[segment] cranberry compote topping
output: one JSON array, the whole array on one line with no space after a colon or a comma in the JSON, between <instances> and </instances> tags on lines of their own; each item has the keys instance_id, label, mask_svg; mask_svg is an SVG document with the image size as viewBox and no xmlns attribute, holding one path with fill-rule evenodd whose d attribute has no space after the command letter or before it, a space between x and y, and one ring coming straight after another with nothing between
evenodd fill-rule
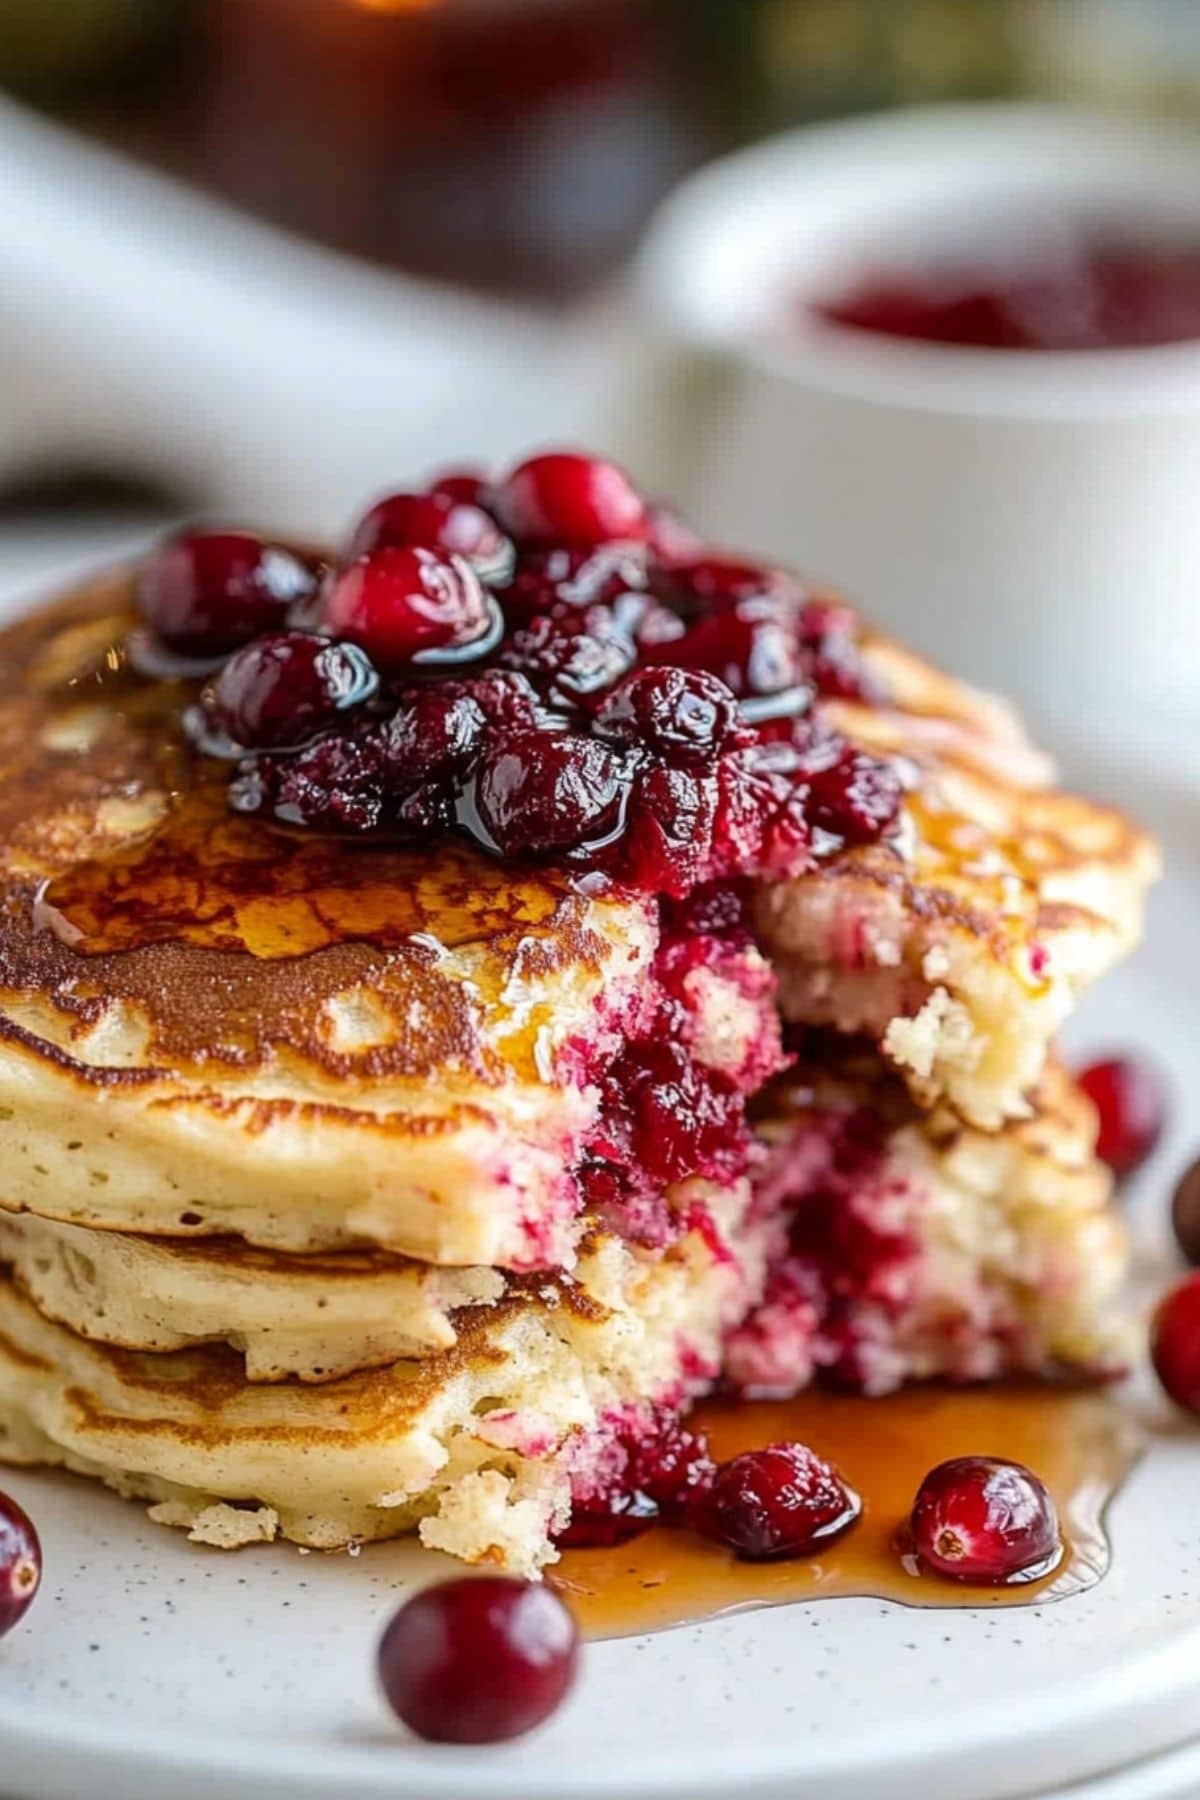
<instances>
[{"instance_id":1,"label":"cranberry compote topping","mask_svg":"<svg viewBox=\"0 0 1200 1800\"><path fill-rule=\"evenodd\" d=\"M810 1553L851 1526L861 1513L861 1502L830 1465L801 1443L779 1443L737 1456L717 1468L703 1516L704 1529L747 1560L771 1560Z\"/></svg>"},{"instance_id":2,"label":"cranberry compote topping","mask_svg":"<svg viewBox=\"0 0 1200 1800\"><path fill-rule=\"evenodd\" d=\"M595 740L572 733L528 730L502 736L484 746L465 805L471 810L470 829L502 855L511 857L573 851L610 838L619 830L629 774L619 758Z\"/></svg>"},{"instance_id":3,"label":"cranberry compote topping","mask_svg":"<svg viewBox=\"0 0 1200 1800\"><path fill-rule=\"evenodd\" d=\"M233 654L206 689L201 702L206 724L246 749L296 748L333 726L343 714L367 700L378 686L378 677L365 653L352 644L332 642L297 632L257 639Z\"/></svg>"},{"instance_id":4,"label":"cranberry compote topping","mask_svg":"<svg viewBox=\"0 0 1200 1800\"><path fill-rule=\"evenodd\" d=\"M17 1502L0 1492L0 1639L23 1618L35 1597L42 1575L42 1553L38 1535L31 1521Z\"/></svg>"},{"instance_id":5,"label":"cranberry compote topping","mask_svg":"<svg viewBox=\"0 0 1200 1800\"><path fill-rule=\"evenodd\" d=\"M984 1456L968 1456L949 1460L935 1467L924 1479L917 1494L910 1521L911 1546L920 1563L938 1574L961 1581L994 1586L1029 1581L1049 1572L1061 1558L1062 1550L1056 1510L1049 1492L1039 1478L1021 1464Z\"/></svg>"},{"instance_id":6,"label":"cranberry compote topping","mask_svg":"<svg viewBox=\"0 0 1200 1800\"><path fill-rule=\"evenodd\" d=\"M658 1522L661 1515L657 1504L647 1495L632 1487L621 1486L613 1488L574 1504L569 1523L556 1535L555 1542L560 1548L608 1548L630 1541Z\"/></svg>"},{"instance_id":7,"label":"cranberry compote topping","mask_svg":"<svg viewBox=\"0 0 1200 1800\"><path fill-rule=\"evenodd\" d=\"M385 547L361 557L330 579L322 601L321 625L330 635L345 638L363 647L381 669L390 672L404 669L423 653L460 649L486 637L492 616L485 590L471 565L459 555L441 555L420 547Z\"/></svg>"},{"instance_id":8,"label":"cranberry compote topping","mask_svg":"<svg viewBox=\"0 0 1200 1800\"><path fill-rule=\"evenodd\" d=\"M710 1494L716 1472L705 1435L688 1431L674 1417L663 1420L657 1433L635 1444L630 1451L627 1479L632 1487L653 1502L663 1519L670 1523L687 1523Z\"/></svg>"},{"instance_id":9,"label":"cranberry compote topping","mask_svg":"<svg viewBox=\"0 0 1200 1800\"><path fill-rule=\"evenodd\" d=\"M1185 1278L1169 1291L1158 1307L1151 1329L1151 1355L1155 1370L1164 1389L1176 1403L1193 1413L1200 1415L1200 1272Z\"/></svg>"},{"instance_id":10,"label":"cranberry compote topping","mask_svg":"<svg viewBox=\"0 0 1200 1800\"><path fill-rule=\"evenodd\" d=\"M578 453L558 452L535 456L522 463L498 484L491 497L494 512L511 536L521 545L562 545L584 548L620 539L637 540L646 538L649 528L648 510L627 476L616 464Z\"/></svg>"},{"instance_id":11,"label":"cranberry compote topping","mask_svg":"<svg viewBox=\"0 0 1200 1800\"><path fill-rule=\"evenodd\" d=\"M378 1653L378 1671L385 1696L396 1715L422 1738L442 1743L485 1744L517 1738L544 1721L564 1700L576 1675L579 1633L565 1605L546 1585L497 1576L464 1576L429 1587L402 1605L382 1636Z\"/></svg>"},{"instance_id":12,"label":"cranberry compote topping","mask_svg":"<svg viewBox=\"0 0 1200 1800\"><path fill-rule=\"evenodd\" d=\"M727 743L737 723L737 705L725 684L704 672L665 667L636 671L610 693L595 716L596 733L611 740L645 748L668 763L686 767L710 765Z\"/></svg>"},{"instance_id":13,"label":"cranberry compote topping","mask_svg":"<svg viewBox=\"0 0 1200 1800\"><path fill-rule=\"evenodd\" d=\"M502 583L512 568L512 546L490 515L474 504L456 500L444 493L397 493L381 499L365 514L353 533L349 553L351 560L386 547L420 547L446 554L457 554L469 559L484 577Z\"/></svg>"},{"instance_id":14,"label":"cranberry compote topping","mask_svg":"<svg viewBox=\"0 0 1200 1800\"><path fill-rule=\"evenodd\" d=\"M903 795L895 769L834 731L821 697L873 699L854 614L837 602L810 597L789 573L706 548L660 507L650 507L613 463L559 451L529 459L494 487L472 472L449 473L424 492L390 493L359 521L347 560L317 580L317 564L242 533L186 533L149 558L138 585L146 627L130 634L129 663L152 678L211 678L201 707L187 710L188 730L201 752L242 759L229 791L233 808L323 830L382 831L418 839L458 833L495 856L555 858L606 880L681 902L695 886L736 878L787 878L847 846L873 843L894 831Z\"/></svg>"},{"instance_id":15,"label":"cranberry compote topping","mask_svg":"<svg viewBox=\"0 0 1200 1800\"><path fill-rule=\"evenodd\" d=\"M1127 1055L1094 1062L1079 1073L1078 1082L1097 1110L1099 1125L1096 1149L1101 1159L1121 1178L1131 1175L1153 1152L1164 1128L1167 1114L1167 1093L1162 1076L1155 1065L1140 1055Z\"/></svg>"},{"instance_id":16,"label":"cranberry compote topping","mask_svg":"<svg viewBox=\"0 0 1200 1800\"><path fill-rule=\"evenodd\" d=\"M145 560L138 575L135 598L141 616L166 646L190 657L223 656L259 634L280 628L290 608L310 596L318 580L313 562L293 551L244 532L189 530L168 539Z\"/></svg>"}]
</instances>

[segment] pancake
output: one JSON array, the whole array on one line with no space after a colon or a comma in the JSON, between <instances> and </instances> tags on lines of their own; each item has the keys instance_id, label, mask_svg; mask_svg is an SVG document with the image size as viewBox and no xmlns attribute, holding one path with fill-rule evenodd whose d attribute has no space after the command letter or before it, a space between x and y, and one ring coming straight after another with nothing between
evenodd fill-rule
<instances>
[{"instance_id":1,"label":"pancake","mask_svg":"<svg viewBox=\"0 0 1200 1800\"><path fill-rule=\"evenodd\" d=\"M413 848L287 832L227 813L224 768L189 754L179 732L180 683L136 678L128 669L129 579L102 583L0 634L0 1204L70 1223L154 1235L232 1235L286 1253L372 1246L447 1266L568 1267L574 1257L582 1202L576 1170L601 1111L597 1080L631 1039L653 1034L665 996L657 967L659 916L651 896L586 893L554 867L513 869L454 842ZM748 1088L775 1059L777 1031L763 958L748 943L721 950L671 998L675 1032L697 1063Z\"/></svg>"},{"instance_id":2,"label":"pancake","mask_svg":"<svg viewBox=\"0 0 1200 1800\"><path fill-rule=\"evenodd\" d=\"M1112 1198L1112 1177L1094 1154L1097 1123L1093 1105L1055 1060L1047 1066L1026 1117L992 1133L966 1125L947 1104L924 1114L873 1049L823 1040L808 1041L792 1070L763 1095L757 1126L766 1154L757 1179L757 1206L774 1221L765 1291L727 1347L727 1372L734 1385L751 1394L788 1397L822 1376L875 1395L930 1377L974 1382L1017 1374L1044 1378L1106 1379L1128 1367L1136 1345L1119 1295L1129 1259L1125 1227Z\"/></svg>"},{"instance_id":3,"label":"pancake","mask_svg":"<svg viewBox=\"0 0 1200 1800\"><path fill-rule=\"evenodd\" d=\"M1050 761L1035 750L1007 706L943 675L889 640L866 633L860 647L879 689L871 704L837 698L826 705L831 721L865 749L903 759L911 775L898 842L848 848L814 872L761 889L756 906L757 929L778 975L780 1009L792 1021L873 1037L924 1107L947 1101L969 1122L986 1130L1027 1114L1054 1038L1081 993L1133 948L1141 934L1145 892L1160 868L1155 844L1118 813L1056 788Z\"/></svg>"},{"instance_id":4,"label":"pancake","mask_svg":"<svg viewBox=\"0 0 1200 1800\"><path fill-rule=\"evenodd\" d=\"M593 1233L585 1243L577 1280L563 1275L513 1278L503 1300L455 1315L453 1349L320 1385L247 1383L241 1358L223 1347L147 1354L96 1345L44 1317L10 1277L0 1275L0 1457L9 1462L63 1467L99 1479L122 1494L151 1503L151 1517L222 1549L282 1537L311 1548L332 1549L418 1530L426 1545L528 1574L555 1556L551 1535L569 1515L572 1490L587 1486L621 1434L650 1425L659 1406L676 1409L713 1379L723 1337L761 1282L764 1229L745 1218L745 1188L724 1194L696 1186L697 1225L663 1253L638 1252L611 1234Z\"/></svg>"}]
</instances>

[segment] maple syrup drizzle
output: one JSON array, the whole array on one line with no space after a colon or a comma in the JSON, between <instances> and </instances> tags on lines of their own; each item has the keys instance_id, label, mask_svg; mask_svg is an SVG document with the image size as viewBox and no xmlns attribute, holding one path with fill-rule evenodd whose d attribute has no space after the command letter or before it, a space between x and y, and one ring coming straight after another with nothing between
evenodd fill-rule
<instances>
[{"instance_id":1,"label":"maple syrup drizzle","mask_svg":"<svg viewBox=\"0 0 1200 1800\"><path fill-rule=\"evenodd\" d=\"M619 1547L566 1551L551 1575L590 1638L610 1638L664 1629L750 1608L834 1597L870 1597L925 1608L1017 1606L1053 1602L1091 1587L1105 1575L1111 1556L1103 1519L1108 1503L1145 1448L1145 1435L1118 1401L1105 1392L1016 1384L974 1389L918 1387L879 1399L814 1391L787 1403L708 1402L688 1422L707 1432L718 1459L777 1440L800 1439L831 1460L863 1498L863 1516L853 1528L814 1557L753 1565L692 1534L659 1527ZM1035 1582L998 1588L958 1584L914 1569L896 1540L924 1474L945 1459L974 1452L1023 1462L1043 1479L1057 1502L1065 1555L1055 1570Z\"/></svg>"}]
</instances>

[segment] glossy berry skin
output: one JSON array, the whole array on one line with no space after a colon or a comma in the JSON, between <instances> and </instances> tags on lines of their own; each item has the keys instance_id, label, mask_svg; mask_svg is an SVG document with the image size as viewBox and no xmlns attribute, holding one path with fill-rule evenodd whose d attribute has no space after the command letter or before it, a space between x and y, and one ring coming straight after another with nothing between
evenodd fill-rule
<instances>
[{"instance_id":1,"label":"glossy berry skin","mask_svg":"<svg viewBox=\"0 0 1200 1800\"><path fill-rule=\"evenodd\" d=\"M736 1457L718 1467L703 1515L704 1529L747 1561L776 1560L810 1553L850 1527L861 1513L861 1501L829 1465L801 1443L777 1443Z\"/></svg>"},{"instance_id":2,"label":"glossy berry skin","mask_svg":"<svg viewBox=\"0 0 1200 1800\"><path fill-rule=\"evenodd\" d=\"M575 734L528 730L514 732L483 749L476 772L474 806L484 842L504 855L539 855L554 851L568 851L603 839L618 829L627 779L622 762L598 742Z\"/></svg>"},{"instance_id":3,"label":"glossy berry skin","mask_svg":"<svg viewBox=\"0 0 1200 1800\"><path fill-rule=\"evenodd\" d=\"M458 554L472 561L482 572L494 570L500 575L511 565L512 547L491 517L477 505L455 500L444 494L395 493L380 500L360 519L351 539L348 558L353 559L385 547L420 547L446 554Z\"/></svg>"},{"instance_id":4,"label":"glossy berry skin","mask_svg":"<svg viewBox=\"0 0 1200 1800\"><path fill-rule=\"evenodd\" d=\"M1159 1305L1152 1322L1150 1340L1151 1358L1160 1383L1171 1398L1188 1411L1200 1416L1200 1272L1185 1278L1169 1291Z\"/></svg>"},{"instance_id":5,"label":"glossy berry skin","mask_svg":"<svg viewBox=\"0 0 1200 1800\"><path fill-rule=\"evenodd\" d=\"M42 1575L42 1552L37 1532L27 1514L11 1497L0 1492L0 1639L16 1626L24 1616L36 1595Z\"/></svg>"},{"instance_id":6,"label":"glossy berry skin","mask_svg":"<svg viewBox=\"0 0 1200 1800\"><path fill-rule=\"evenodd\" d=\"M412 1730L427 1741L458 1744L489 1744L517 1738L546 1720L566 1698L578 1667L578 1635L574 1620L562 1602L546 1585L497 1576L466 1577L440 1582L405 1602L384 1632L378 1651L378 1673L391 1710Z\"/></svg>"},{"instance_id":7,"label":"glossy berry skin","mask_svg":"<svg viewBox=\"0 0 1200 1800\"><path fill-rule=\"evenodd\" d=\"M659 1522L660 1510L652 1498L634 1488L623 1487L574 1505L568 1525L554 1537L556 1545L562 1549L608 1548L628 1542Z\"/></svg>"},{"instance_id":8,"label":"glossy berry skin","mask_svg":"<svg viewBox=\"0 0 1200 1800\"><path fill-rule=\"evenodd\" d=\"M729 740L737 722L737 705L732 693L718 678L703 671L664 667L634 671L611 692L595 716L595 731L606 739L644 747L670 764L685 767L702 767L714 761Z\"/></svg>"},{"instance_id":9,"label":"glossy berry skin","mask_svg":"<svg viewBox=\"0 0 1200 1800\"><path fill-rule=\"evenodd\" d=\"M491 618L487 598L476 573L465 559L455 555L444 557L421 547L385 547L355 561L331 578L323 599L320 620L325 631L358 644L381 669L390 672L406 668L420 654L466 646L486 634Z\"/></svg>"},{"instance_id":10,"label":"glossy berry skin","mask_svg":"<svg viewBox=\"0 0 1200 1800\"><path fill-rule=\"evenodd\" d=\"M297 631L255 640L231 656L205 691L203 708L207 721L235 743L248 749L298 748L338 722L340 717L369 698L378 685L378 677L365 653L354 645L332 642Z\"/></svg>"},{"instance_id":11,"label":"glossy berry skin","mask_svg":"<svg viewBox=\"0 0 1200 1800\"><path fill-rule=\"evenodd\" d=\"M911 1546L921 1565L955 1581L997 1586L1033 1580L1051 1570L1061 1558L1062 1549L1055 1503L1039 1478L1021 1464L984 1456L969 1456L947 1460L933 1469L921 1482L910 1519Z\"/></svg>"},{"instance_id":12,"label":"glossy berry skin","mask_svg":"<svg viewBox=\"0 0 1200 1800\"><path fill-rule=\"evenodd\" d=\"M1168 1096L1162 1075L1154 1064L1141 1056L1129 1055L1094 1062L1079 1073L1078 1082L1097 1110L1099 1125L1096 1151L1119 1179L1131 1175L1153 1152L1165 1126L1168 1108Z\"/></svg>"},{"instance_id":13,"label":"glossy berry skin","mask_svg":"<svg viewBox=\"0 0 1200 1800\"><path fill-rule=\"evenodd\" d=\"M165 645L182 654L195 657L220 657L262 633L279 629L291 608L301 604L315 591L316 575L312 564L295 552L248 533L191 530L179 533L158 547L141 565L134 596L141 616Z\"/></svg>"},{"instance_id":14,"label":"glossy berry skin","mask_svg":"<svg viewBox=\"0 0 1200 1800\"><path fill-rule=\"evenodd\" d=\"M515 468L495 489L492 496L493 511L509 534L521 545L556 545L583 549L614 540L645 540L650 526L647 507L624 472L611 462L574 452L555 452L532 457Z\"/></svg>"},{"instance_id":15,"label":"glossy berry skin","mask_svg":"<svg viewBox=\"0 0 1200 1800\"><path fill-rule=\"evenodd\" d=\"M1194 1266L1200 1266L1200 1161L1195 1161L1185 1172L1177 1184L1172 1198L1171 1215L1173 1231L1178 1245L1186 1260Z\"/></svg>"}]
</instances>

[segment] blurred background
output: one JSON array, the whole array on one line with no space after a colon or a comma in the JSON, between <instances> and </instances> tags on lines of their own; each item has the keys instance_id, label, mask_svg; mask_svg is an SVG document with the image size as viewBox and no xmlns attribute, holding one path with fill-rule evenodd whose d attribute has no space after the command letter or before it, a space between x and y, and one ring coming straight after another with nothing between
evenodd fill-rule
<instances>
[{"instance_id":1,"label":"blurred background","mask_svg":"<svg viewBox=\"0 0 1200 1800\"><path fill-rule=\"evenodd\" d=\"M371 492L464 456L500 460L533 443L565 438L616 446L668 488L691 481L650 417L670 390L631 271L662 204L700 166L785 131L912 106L1038 99L1141 120L1200 124L1200 9L1190 0L0 0L0 579L11 591L138 537L165 515L207 509L325 533ZM788 506L777 494L756 527L766 546L806 558L778 517ZM875 575L846 552L851 585ZM823 566L841 547L820 545Z\"/></svg>"}]
</instances>

